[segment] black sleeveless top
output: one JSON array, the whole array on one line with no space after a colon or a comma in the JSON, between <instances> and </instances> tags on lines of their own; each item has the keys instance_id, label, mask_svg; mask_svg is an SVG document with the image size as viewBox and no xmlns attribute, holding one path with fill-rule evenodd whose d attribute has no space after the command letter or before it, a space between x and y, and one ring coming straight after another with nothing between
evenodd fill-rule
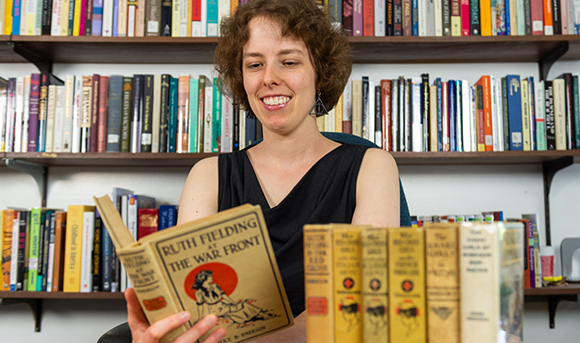
<instances>
[{"instance_id":1,"label":"black sleeveless top","mask_svg":"<svg viewBox=\"0 0 580 343\"><path fill-rule=\"evenodd\" d=\"M303 224L351 223L356 203L356 182L362 160L366 151L370 147L356 145L342 144L320 159L303 177L285 198L275 208L270 208L246 152L242 151L219 155L219 183L218 206L220 211L248 203L261 206L263 212L289 301L294 317L305 311L303 249Z\"/></svg>"}]
</instances>

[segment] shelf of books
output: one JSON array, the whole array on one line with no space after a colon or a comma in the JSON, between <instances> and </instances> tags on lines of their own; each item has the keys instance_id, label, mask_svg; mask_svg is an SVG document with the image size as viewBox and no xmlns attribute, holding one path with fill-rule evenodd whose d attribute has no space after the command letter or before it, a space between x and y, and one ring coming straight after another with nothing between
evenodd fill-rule
<instances>
[{"instance_id":1,"label":"shelf of books","mask_svg":"<svg viewBox=\"0 0 580 343\"><path fill-rule=\"evenodd\" d=\"M473 36L456 37L378 36L367 37L357 36L349 36L352 50L353 63L478 63L501 62L538 62L562 44L569 44L568 52L562 56L561 60L580 60L580 35L555 35L553 36L495 36L491 37ZM0 36L0 42L6 42L0 50L0 63L25 63L25 59L12 51L11 44L21 45L25 47L53 63L103 63L126 64L144 63L159 64L180 64L213 63L215 49L219 37L114 37L92 36Z\"/></svg>"},{"instance_id":2,"label":"shelf of books","mask_svg":"<svg viewBox=\"0 0 580 343\"><path fill-rule=\"evenodd\" d=\"M80 299L87 300L124 299L124 296L122 292L101 292L79 293L53 292L43 292L21 291L0 291L0 299L5 299L9 298L18 299Z\"/></svg>"},{"instance_id":3,"label":"shelf of books","mask_svg":"<svg viewBox=\"0 0 580 343\"><path fill-rule=\"evenodd\" d=\"M547 287L527 289L524 292L525 296L547 296L570 295L576 295L580 294L580 283L568 283L568 285L564 287Z\"/></svg>"}]
</instances>

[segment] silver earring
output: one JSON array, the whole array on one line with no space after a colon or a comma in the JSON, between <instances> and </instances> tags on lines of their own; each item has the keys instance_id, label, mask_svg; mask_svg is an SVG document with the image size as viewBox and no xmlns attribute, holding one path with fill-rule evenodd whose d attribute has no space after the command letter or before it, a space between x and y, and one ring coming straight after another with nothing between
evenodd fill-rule
<instances>
[{"instance_id":1,"label":"silver earring","mask_svg":"<svg viewBox=\"0 0 580 343\"><path fill-rule=\"evenodd\" d=\"M317 95L317 98L315 103L313 107L310 112L311 115L321 116L323 115L327 115L328 113L327 109L326 109L322 100L320 90Z\"/></svg>"}]
</instances>

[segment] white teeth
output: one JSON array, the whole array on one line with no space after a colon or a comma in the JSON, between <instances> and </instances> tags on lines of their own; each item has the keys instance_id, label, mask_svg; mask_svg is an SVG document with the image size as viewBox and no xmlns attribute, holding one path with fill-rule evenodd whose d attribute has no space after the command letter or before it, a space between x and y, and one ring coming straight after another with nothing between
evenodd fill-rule
<instances>
[{"instance_id":1,"label":"white teeth","mask_svg":"<svg viewBox=\"0 0 580 343\"><path fill-rule=\"evenodd\" d=\"M289 97L285 96L278 96L276 97L272 97L264 98L263 101L265 104L270 105L279 105L287 102L291 99Z\"/></svg>"}]
</instances>

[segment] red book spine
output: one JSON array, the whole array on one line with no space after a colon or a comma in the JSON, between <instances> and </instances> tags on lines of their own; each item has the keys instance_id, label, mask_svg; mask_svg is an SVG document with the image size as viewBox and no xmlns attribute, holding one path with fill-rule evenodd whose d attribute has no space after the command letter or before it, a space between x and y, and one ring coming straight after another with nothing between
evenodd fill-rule
<instances>
[{"instance_id":1,"label":"red book spine","mask_svg":"<svg viewBox=\"0 0 580 343\"><path fill-rule=\"evenodd\" d=\"M363 36L374 36L374 0L363 0Z\"/></svg>"},{"instance_id":2,"label":"red book spine","mask_svg":"<svg viewBox=\"0 0 580 343\"><path fill-rule=\"evenodd\" d=\"M469 0L461 0L460 6L461 8L462 33L462 36L470 36L470 9Z\"/></svg>"},{"instance_id":3,"label":"red book spine","mask_svg":"<svg viewBox=\"0 0 580 343\"><path fill-rule=\"evenodd\" d=\"M87 1L93 1L91 0L82 0L81 4L80 15L80 20L79 25L80 23L79 32L79 36L84 36L85 34L85 28L86 14L86 10L87 6L86 5Z\"/></svg>"},{"instance_id":4,"label":"red book spine","mask_svg":"<svg viewBox=\"0 0 580 343\"><path fill-rule=\"evenodd\" d=\"M138 240L145 236L158 231L159 225L158 226L159 220L159 209L138 209L138 215L137 230Z\"/></svg>"},{"instance_id":5,"label":"red book spine","mask_svg":"<svg viewBox=\"0 0 580 343\"><path fill-rule=\"evenodd\" d=\"M391 92L392 80L381 80L381 99L382 97L381 105L382 129L382 146L384 150L388 151L392 151L392 141L391 137L392 129L392 121L391 98Z\"/></svg>"},{"instance_id":6,"label":"red book spine","mask_svg":"<svg viewBox=\"0 0 580 343\"><path fill-rule=\"evenodd\" d=\"M92 91L91 116L90 141L89 152L97 152L98 127L98 115L99 111L98 107L99 103L100 76L100 75L94 73L92 81Z\"/></svg>"},{"instance_id":7,"label":"red book spine","mask_svg":"<svg viewBox=\"0 0 580 343\"><path fill-rule=\"evenodd\" d=\"M491 95L490 76L483 76L482 79L483 79L484 111L484 116L485 124L484 128L485 132L485 151L493 151L493 129L492 124L491 101Z\"/></svg>"},{"instance_id":8,"label":"red book spine","mask_svg":"<svg viewBox=\"0 0 580 343\"><path fill-rule=\"evenodd\" d=\"M108 110L108 100L109 76L100 76L99 96L98 123L97 150L97 152L106 152L107 140L107 132Z\"/></svg>"},{"instance_id":9,"label":"red book spine","mask_svg":"<svg viewBox=\"0 0 580 343\"><path fill-rule=\"evenodd\" d=\"M442 133L443 147L443 151L450 151L450 146L449 125L449 105L448 101L449 97L448 90L448 82L444 81L442 84Z\"/></svg>"},{"instance_id":10,"label":"red book spine","mask_svg":"<svg viewBox=\"0 0 580 343\"><path fill-rule=\"evenodd\" d=\"M201 0L192 0L192 21L201 21Z\"/></svg>"},{"instance_id":11,"label":"red book spine","mask_svg":"<svg viewBox=\"0 0 580 343\"><path fill-rule=\"evenodd\" d=\"M544 35L544 17L543 0L531 0L531 5L530 7L531 11L532 31L532 35Z\"/></svg>"}]
</instances>

